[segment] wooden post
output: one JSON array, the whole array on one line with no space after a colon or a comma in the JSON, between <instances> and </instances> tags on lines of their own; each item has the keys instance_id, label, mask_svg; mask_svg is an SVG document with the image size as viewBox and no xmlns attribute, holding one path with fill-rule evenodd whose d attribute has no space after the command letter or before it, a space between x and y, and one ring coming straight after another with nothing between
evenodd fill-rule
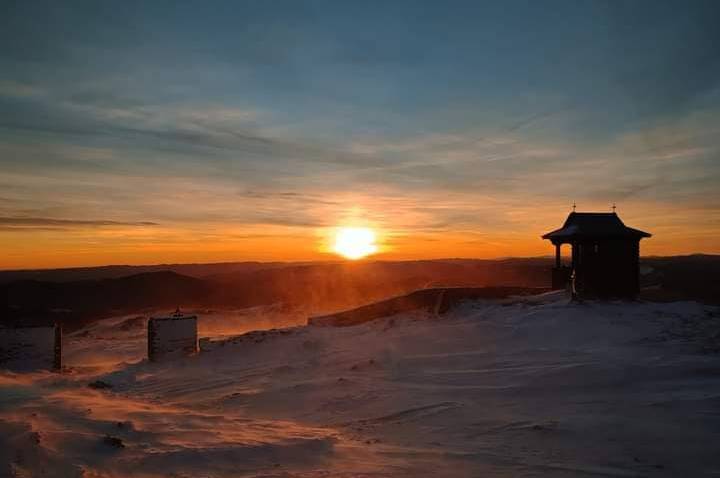
<instances>
[{"instance_id":1,"label":"wooden post","mask_svg":"<svg viewBox=\"0 0 720 478\"><path fill-rule=\"evenodd\" d=\"M56 371L62 371L62 326L56 323L54 326L54 331L55 335L54 340L53 369Z\"/></svg>"},{"instance_id":2,"label":"wooden post","mask_svg":"<svg viewBox=\"0 0 720 478\"><path fill-rule=\"evenodd\" d=\"M152 362L156 360L155 353L155 345L156 335L155 326L153 318L149 318L147 324L147 352L148 360Z\"/></svg>"},{"instance_id":3,"label":"wooden post","mask_svg":"<svg viewBox=\"0 0 720 478\"><path fill-rule=\"evenodd\" d=\"M555 266L556 268L560 268L561 264L561 255L560 257L561 252L560 247L561 247L560 243L555 245L556 250L555 255Z\"/></svg>"}]
</instances>

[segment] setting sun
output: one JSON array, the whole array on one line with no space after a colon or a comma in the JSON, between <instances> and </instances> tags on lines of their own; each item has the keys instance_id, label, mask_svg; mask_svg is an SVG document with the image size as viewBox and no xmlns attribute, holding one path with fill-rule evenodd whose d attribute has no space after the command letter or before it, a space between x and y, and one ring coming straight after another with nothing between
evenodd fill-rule
<instances>
[{"instance_id":1,"label":"setting sun","mask_svg":"<svg viewBox=\"0 0 720 478\"><path fill-rule=\"evenodd\" d=\"M346 258L355 260L362 258L377 252L378 248L376 242L376 237L374 231L368 228L345 227L339 229L336 233L333 247L333 251Z\"/></svg>"}]
</instances>

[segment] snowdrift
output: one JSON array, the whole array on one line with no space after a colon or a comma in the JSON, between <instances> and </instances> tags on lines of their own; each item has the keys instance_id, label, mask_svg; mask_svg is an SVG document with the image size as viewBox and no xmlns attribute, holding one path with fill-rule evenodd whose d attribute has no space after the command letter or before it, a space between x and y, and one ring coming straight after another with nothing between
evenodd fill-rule
<instances>
[{"instance_id":1,"label":"snowdrift","mask_svg":"<svg viewBox=\"0 0 720 478\"><path fill-rule=\"evenodd\" d=\"M501 299L513 296L523 296L545 292L550 289L537 287L532 288L524 287L447 287L445 288L430 288L418 290L405 295L392 298L349 310L327 315L312 317L308 319L308 325L321 326L334 326L339 327L356 325L401 313L417 310L425 310L436 314L447 312L450 308L459 304L463 301L482 299Z\"/></svg>"},{"instance_id":2,"label":"snowdrift","mask_svg":"<svg viewBox=\"0 0 720 478\"><path fill-rule=\"evenodd\" d=\"M717 371L720 309L691 302L660 303L571 303L561 292L506 300L465 300L439 317L421 308L349 327L297 327L215 338L206 353L167 362L148 363L142 347L126 345L143 330L126 316L101 323L66 338L68 371L61 375L40 372L25 374L0 373L0 476L95 477L263 477L268 478L478 476L637 477L714 476L720 469L716 451L720 427L720 375ZM93 367L86 366L91 355L96 356Z\"/></svg>"}]
</instances>

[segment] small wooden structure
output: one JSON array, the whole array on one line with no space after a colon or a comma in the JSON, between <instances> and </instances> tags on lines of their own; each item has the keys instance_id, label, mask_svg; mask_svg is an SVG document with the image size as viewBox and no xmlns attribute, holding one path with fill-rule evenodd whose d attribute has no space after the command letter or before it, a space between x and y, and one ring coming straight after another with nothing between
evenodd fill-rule
<instances>
[{"instance_id":1,"label":"small wooden structure","mask_svg":"<svg viewBox=\"0 0 720 478\"><path fill-rule=\"evenodd\" d=\"M550 240L555 247L555 265L552 276L552 288L561 289L570 285L574 298L635 298L639 291L639 243L642 238L652 237L649 233L625 226L616 213L578 212L572 211L562 227L542 236L543 239ZM562 266L560 250L563 244L570 244L572 248L572 260L570 266Z\"/></svg>"},{"instance_id":2,"label":"small wooden structure","mask_svg":"<svg viewBox=\"0 0 720 478\"><path fill-rule=\"evenodd\" d=\"M147 348L149 361L157 361L164 358L181 357L198 353L197 316L184 314L178 309L168 317L153 317L148 320Z\"/></svg>"},{"instance_id":3,"label":"small wooden structure","mask_svg":"<svg viewBox=\"0 0 720 478\"><path fill-rule=\"evenodd\" d=\"M62 367L62 327L58 324L44 321L30 320L23 323L0 325L0 368L16 371L46 370L61 371Z\"/></svg>"}]
</instances>

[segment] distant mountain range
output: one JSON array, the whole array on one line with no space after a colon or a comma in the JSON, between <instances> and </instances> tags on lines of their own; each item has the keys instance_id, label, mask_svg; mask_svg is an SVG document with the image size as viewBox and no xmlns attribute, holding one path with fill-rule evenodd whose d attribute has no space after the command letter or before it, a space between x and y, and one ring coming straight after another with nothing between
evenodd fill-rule
<instances>
[{"instance_id":1,"label":"distant mountain range","mask_svg":"<svg viewBox=\"0 0 720 478\"><path fill-rule=\"evenodd\" d=\"M255 262L143 266L124 266L28 271L0 271L0 322L57 321L72 329L107 316L141 311L145 309L172 309L176 307L239 308L278 303L289 310L305 312L309 315L330 312L369 303L422 288L448 286L502 286L541 287L550 285L551 258L524 258L519 259L488 260L454 259L449 260L332 262L318 263L263 263ZM644 286L655 286L647 291L655 299L693 299L708 302L720 302L720 256L697 255L689 256L646 258L642 260Z\"/></svg>"},{"instance_id":2,"label":"distant mountain range","mask_svg":"<svg viewBox=\"0 0 720 478\"><path fill-rule=\"evenodd\" d=\"M169 271L188 276L199 278L203 278L211 275L235 272L249 272L260 269L267 269L275 267L286 267L290 265L301 265L301 263L265 262L232 262L230 263L193 264L124 265L113 265L94 267L79 267L75 268L11 270L0 271L0 284L21 280L34 280L52 282L59 282L119 278L137 274Z\"/></svg>"}]
</instances>

